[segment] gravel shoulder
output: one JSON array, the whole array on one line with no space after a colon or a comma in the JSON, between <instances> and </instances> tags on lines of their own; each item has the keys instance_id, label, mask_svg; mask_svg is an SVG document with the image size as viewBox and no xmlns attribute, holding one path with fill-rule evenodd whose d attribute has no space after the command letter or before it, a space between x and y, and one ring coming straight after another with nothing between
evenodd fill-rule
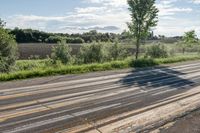
<instances>
[{"instance_id":1,"label":"gravel shoulder","mask_svg":"<svg viewBox=\"0 0 200 133\"><path fill-rule=\"evenodd\" d=\"M183 117L178 119L174 122L167 125L162 129L160 129L160 133L200 133L200 109L198 110L193 112Z\"/></svg>"}]
</instances>

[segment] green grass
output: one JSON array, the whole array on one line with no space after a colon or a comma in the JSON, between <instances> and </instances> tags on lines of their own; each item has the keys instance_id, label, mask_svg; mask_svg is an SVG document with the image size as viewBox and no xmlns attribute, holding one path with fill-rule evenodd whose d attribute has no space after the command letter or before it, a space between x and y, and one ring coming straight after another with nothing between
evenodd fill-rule
<instances>
[{"instance_id":1,"label":"green grass","mask_svg":"<svg viewBox=\"0 0 200 133\"><path fill-rule=\"evenodd\" d=\"M46 60L33 60L17 61L14 72L8 73L0 74L0 81L7 81L23 79L38 77L51 76L59 75L72 74L78 74L91 72L102 71L118 69L130 68L132 67L136 68L145 67L149 67L164 64L175 63L180 62L200 59L200 56L196 54L197 55L185 55L161 59L146 59L142 58L136 61L130 58L127 59L122 61L115 61L104 63L99 63L83 65L63 65L53 66L46 64L49 62Z\"/></svg>"}]
</instances>

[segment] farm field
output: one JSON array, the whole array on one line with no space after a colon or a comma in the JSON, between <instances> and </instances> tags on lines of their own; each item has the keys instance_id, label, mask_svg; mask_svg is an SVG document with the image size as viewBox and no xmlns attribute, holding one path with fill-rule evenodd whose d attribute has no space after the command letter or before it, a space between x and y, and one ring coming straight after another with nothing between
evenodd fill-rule
<instances>
[{"instance_id":1,"label":"farm field","mask_svg":"<svg viewBox=\"0 0 200 133\"><path fill-rule=\"evenodd\" d=\"M54 44L50 43L52 44L44 43L20 43L19 45L18 43L19 59L23 60L31 58L38 58L36 57L44 59L45 58L48 56L50 57L50 56L52 52L52 48L57 45L56 43ZM72 46L72 54L77 54L80 49L81 44L68 44L71 48Z\"/></svg>"},{"instance_id":2,"label":"farm field","mask_svg":"<svg viewBox=\"0 0 200 133\"><path fill-rule=\"evenodd\" d=\"M19 43L18 46L19 60L24 60L37 58L35 59L44 59L51 56L53 46L54 47L58 45L55 42L54 44L50 43ZM174 49L173 53L174 52L177 53L181 53L181 49L178 49L177 45L176 47L176 42L170 43L171 42L164 43L162 43L166 41L146 41L148 42L144 45L142 45L140 51L141 53L145 53L145 50L147 46L150 46L156 44L154 43L159 43L164 44L170 49ZM80 50L81 46L86 45L88 44L86 43L82 43L84 44L68 44L72 49L72 55L77 55L77 54ZM129 53L134 54L135 50L136 50L135 45L136 44L124 43L120 43ZM197 51L194 47L193 49L196 51ZM194 50L190 50L193 51L195 51Z\"/></svg>"}]
</instances>

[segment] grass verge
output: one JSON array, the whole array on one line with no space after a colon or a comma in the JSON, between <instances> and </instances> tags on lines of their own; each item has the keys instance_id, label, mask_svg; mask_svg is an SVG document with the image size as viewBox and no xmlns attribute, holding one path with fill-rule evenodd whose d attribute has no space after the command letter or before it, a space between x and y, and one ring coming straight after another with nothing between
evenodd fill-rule
<instances>
[{"instance_id":1,"label":"grass verge","mask_svg":"<svg viewBox=\"0 0 200 133\"><path fill-rule=\"evenodd\" d=\"M78 74L90 72L103 71L108 70L121 69L135 67L135 68L142 67L150 67L159 65L164 64L174 63L186 61L195 60L199 60L200 56L198 55L186 55L184 56L179 56L161 59L141 59L137 60L129 59L131 58L121 61L114 61L107 63L101 63L82 65L74 65L68 66L62 65L58 67L52 66L46 67L45 62L45 61L38 60L40 61L18 61L17 64L17 68L14 72L8 73L0 74L0 81L7 81L23 79L38 77L51 76L59 75L72 74Z\"/></svg>"}]
</instances>

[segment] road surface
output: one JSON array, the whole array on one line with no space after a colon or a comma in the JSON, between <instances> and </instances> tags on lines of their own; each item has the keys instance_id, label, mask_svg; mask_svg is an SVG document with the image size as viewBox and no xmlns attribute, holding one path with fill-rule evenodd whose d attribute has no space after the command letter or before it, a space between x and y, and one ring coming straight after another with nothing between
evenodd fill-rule
<instances>
[{"instance_id":1,"label":"road surface","mask_svg":"<svg viewBox=\"0 0 200 133\"><path fill-rule=\"evenodd\" d=\"M64 76L59 79L49 79L45 80L39 79L2 83L0 85L0 133L50 133L87 132L94 133L117 132L144 132L149 130L143 128L146 122L158 115L153 113L166 106L166 112L168 108L167 106L180 102L180 106L183 106L180 100L192 97L200 94L200 89L198 88L200 84L200 62L189 62L168 67L166 66L154 68L131 70L124 70L104 72L72 76ZM139 118L146 116L146 117L141 121ZM136 123L131 122L138 120Z\"/></svg>"}]
</instances>

